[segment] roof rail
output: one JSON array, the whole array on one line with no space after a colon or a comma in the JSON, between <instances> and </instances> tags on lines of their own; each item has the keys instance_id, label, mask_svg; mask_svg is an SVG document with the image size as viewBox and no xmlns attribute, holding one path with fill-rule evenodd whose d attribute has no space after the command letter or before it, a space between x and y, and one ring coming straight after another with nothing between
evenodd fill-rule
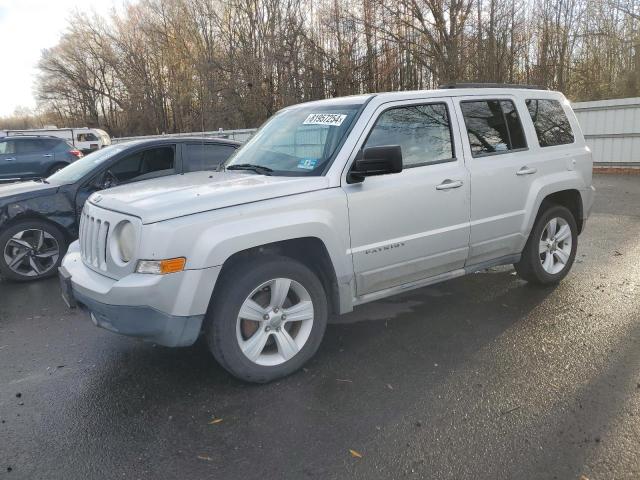
<instances>
[{"instance_id":1,"label":"roof rail","mask_svg":"<svg viewBox=\"0 0 640 480\"><path fill-rule=\"evenodd\" d=\"M470 88L504 88L525 89L529 89L548 90L548 88L542 86L532 85L515 84L501 83L457 83L452 83L444 84L439 86L440 89Z\"/></svg>"},{"instance_id":2,"label":"roof rail","mask_svg":"<svg viewBox=\"0 0 640 480\"><path fill-rule=\"evenodd\" d=\"M21 134L10 135L1 138L12 138L33 137L39 137L46 138L59 139L63 139L62 137L54 136L56 135L35 134L27 133L29 134L23 134L19 133Z\"/></svg>"}]
</instances>

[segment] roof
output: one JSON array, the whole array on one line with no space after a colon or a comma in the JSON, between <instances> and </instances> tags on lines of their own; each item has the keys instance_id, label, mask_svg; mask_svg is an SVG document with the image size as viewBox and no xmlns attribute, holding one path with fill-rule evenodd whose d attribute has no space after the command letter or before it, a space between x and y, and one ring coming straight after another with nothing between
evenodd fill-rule
<instances>
[{"instance_id":1,"label":"roof","mask_svg":"<svg viewBox=\"0 0 640 480\"><path fill-rule=\"evenodd\" d=\"M199 142L213 144L218 144L238 146L242 144L234 140L224 138L216 137L190 136L186 137L168 137L144 138L137 140L131 140L123 142L118 142L117 145L129 146L148 145L161 145L177 143L195 142Z\"/></svg>"},{"instance_id":2,"label":"roof","mask_svg":"<svg viewBox=\"0 0 640 480\"><path fill-rule=\"evenodd\" d=\"M562 95L560 92L549 90L543 87L524 85L500 84L472 84L465 83L461 84L450 84L438 89L424 90L402 91L382 92L333 98L306 102L286 107L285 110L302 106L310 106L363 104L374 97L381 102L430 97L432 98L458 96L469 96L476 95L489 96L498 94L519 95L531 95L532 91L543 95L543 98L554 98Z\"/></svg>"},{"instance_id":3,"label":"roof","mask_svg":"<svg viewBox=\"0 0 640 480\"><path fill-rule=\"evenodd\" d=\"M464 82L458 83L455 82L451 83L440 85L439 89L481 88L518 89L548 90L549 89L541 86L533 85L519 84L497 83L470 83Z\"/></svg>"},{"instance_id":4,"label":"roof","mask_svg":"<svg viewBox=\"0 0 640 480\"><path fill-rule=\"evenodd\" d=\"M64 141L66 140L62 138L57 136L49 135L9 135L11 136L6 136L0 137L0 139L9 139L13 140L18 139L39 139L43 138L50 139L54 139Z\"/></svg>"}]
</instances>

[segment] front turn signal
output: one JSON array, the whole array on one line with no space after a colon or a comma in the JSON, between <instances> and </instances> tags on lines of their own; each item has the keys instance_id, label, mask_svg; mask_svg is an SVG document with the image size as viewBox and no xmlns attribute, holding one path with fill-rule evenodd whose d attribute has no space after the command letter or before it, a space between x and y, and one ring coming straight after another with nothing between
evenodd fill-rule
<instances>
[{"instance_id":1,"label":"front turn signal","mask_svg":"<svg viewBox=\"0 0 640 480\"><path fill-rule=\"evenodd\" d=\"M149 274L154 274L163 275L183 271L186 264L186 258L182 257L177 258L161 260L139 260L136 269L136 273Z\"/></svg>"}]
</instances>

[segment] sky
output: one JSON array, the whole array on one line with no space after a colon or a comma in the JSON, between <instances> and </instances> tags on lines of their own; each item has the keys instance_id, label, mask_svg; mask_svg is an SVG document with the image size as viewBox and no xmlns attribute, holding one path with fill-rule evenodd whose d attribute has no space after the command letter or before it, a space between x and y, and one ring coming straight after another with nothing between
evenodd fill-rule
<instances>
[{"instance_id":1,"label":"sky","mask_svg":"<svg viewBox=\"0 0 640 480\"><path fill-rule=\"evenodd\" d=\"M36 68L42 49L54 46L65 31L72 13L77 9L87 12L92 10L101 14L106 14L115 6L122 6L122 1L112 0L0 0L0 57L2 64L0 71L0 117L12 115L17 106L32 108L36 106L33 91L37 72Z\"/></svg>"}]
</instances>

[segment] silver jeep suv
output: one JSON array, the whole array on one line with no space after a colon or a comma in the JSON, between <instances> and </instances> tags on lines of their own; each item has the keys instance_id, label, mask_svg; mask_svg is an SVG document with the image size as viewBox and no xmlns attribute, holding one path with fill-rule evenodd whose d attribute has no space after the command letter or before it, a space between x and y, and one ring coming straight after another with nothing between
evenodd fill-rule
<instances>
[{"instance_id":1,"label":"silver jeep suv","mask_svg":"<svg viewBox=\"0 0 640 480\"><path fill-rule=\"evenodd\" d=\"M514 264L519 275L531 283L554 284L566 276L573 263L578 243L593 201L592 158L568 101L558 92L527 88L483 88L465 85L437 90L364 95L299 104L278 112L217 173L197 172L120 187L92 196L84 207L79 241L71 246L59 272L64 296L70 305L80 305L101 328L168 346L188 346L204 335L216 360L234 375L250 382L265 382L290 374L302 366L318 350L327 321L361 304L501 264Z\"/></svg>"}]
</instances>

